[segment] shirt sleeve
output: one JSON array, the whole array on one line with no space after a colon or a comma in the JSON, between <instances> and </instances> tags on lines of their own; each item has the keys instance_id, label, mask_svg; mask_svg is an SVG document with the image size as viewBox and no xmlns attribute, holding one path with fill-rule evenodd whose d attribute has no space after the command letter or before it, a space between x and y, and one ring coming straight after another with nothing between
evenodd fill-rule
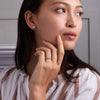
<instances>
[{"instance_id":1,"label":"shirt sleeve","mask_svg":"<svg viewBox=\"0 0 100 100\"><path fill-rule=\"evenodd\" d=\"M79 90L77 97L76 96L75 100L100 100L100 77L97 73L92 71L87 68L85 69L81 69L79 76L79 86L78 90L79 88L78 92Z\"/></svg>"},{"instance_id":2,"label":"shirt sleeve","mask_svg":"<svg viewBox=\"0 0 100 100\"><path fill-rule=\"evenodd\" d=\"M16 67L8 67L10 68L3 69L0 73L0 100L29 100L29 90L28 85L29 87L28 81L29 83L29 77L26 73L22 73L22 71L16 69Z\"/></svg>"}]
</instances>

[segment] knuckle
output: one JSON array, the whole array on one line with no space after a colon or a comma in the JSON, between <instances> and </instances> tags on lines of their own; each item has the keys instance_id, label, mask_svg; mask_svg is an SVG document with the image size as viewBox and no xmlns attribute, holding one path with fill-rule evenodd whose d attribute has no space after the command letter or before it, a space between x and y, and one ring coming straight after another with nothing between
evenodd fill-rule
<instances>
[{"instance_id":1,"label":"knuckle","mask_svg":"<svg viewBox=\"0 0 100 100\"><path fill-rule=\"evenodd\" d=\"M51 64L50 63L46 65L46 67L48 70L52 70L53 69Z\"/></svg>"},{"instance_id":2,"label":"knuckle","mask_svg":"<svg viewBox=\"0 0 100 100\"><path fill-rule=\"evenodd\" d=\"M64 56L64 52L62 51L60 51L60 55Z\"/></svg>"},{"instance_id":3,"label":"knuckle","mask_svg":"<svg viewBox=\"0 0 100 100\"><path fill-rule=\"evenodd\" d=\"M48 69L47 68L45 65L42 65L43 70L44 69Z\"/></svg>"},{"instance_id":4,"label":"knuckle","mask_svg":"<svg viewBox=\"0 0 100 100\"><path fill-rule=\"evenodd\" d=\"M42 51L41 50L40 55L44 55L44 52Z\"/></svg>"},{"instance_id":5,"label":"knuckle","mask_svg":"<svg viewBox=\"0 0 100 100\"><path fill-rule=\"evenodd\" d=\"M48 53L52 51L50 49L46 49L46 53L47 51Z\"/></svg>"}]
</instances>

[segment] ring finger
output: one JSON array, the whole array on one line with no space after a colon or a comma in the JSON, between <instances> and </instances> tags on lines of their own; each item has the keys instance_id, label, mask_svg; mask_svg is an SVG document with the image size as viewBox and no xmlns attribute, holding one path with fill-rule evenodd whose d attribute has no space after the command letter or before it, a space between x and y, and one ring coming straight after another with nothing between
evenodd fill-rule
<instances>
[{"instance_id":1,"label":"ring finger","mask_svg":"<svg viewBox=\"0 0 100 100\"><path fill-rule=\"evenodd\" d=\"M46 61L51 61L52 60L51 51L49 48L43 47L39 47L41 48L37 48L36 50L40 50L45 52L45 61L48 62Z\"/></svg>"}]
</instances>

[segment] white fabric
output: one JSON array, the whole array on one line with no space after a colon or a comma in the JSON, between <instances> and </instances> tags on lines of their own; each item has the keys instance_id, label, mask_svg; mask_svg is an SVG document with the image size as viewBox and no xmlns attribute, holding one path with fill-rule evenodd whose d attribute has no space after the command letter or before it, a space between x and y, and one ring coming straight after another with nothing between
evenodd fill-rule
<instances>
[{"instance_id":1,"label":"white fabric","mask_svg":"<svg viewBox=\"0 0 100 100\"><path fill-rule=\"evenodd\" d=\"M100 76L95 73L91 71L87 68L83 68L85 69L78 69L75 73L74 75L79 75L79 78L76 79L77 82L75 83L70 83L66 80L64 79L62 75L58 75L55 80L51 81L53 82L53 84L48 91L46 95L47 100L100 100ZM29 87L28 89L29 83L29 76L22 72L22 71L15 69L17 68L10 67L5 69L1 72L0 73L0 95L1 99L0 100L29 100Z\"/></svg>"}]
</instances>

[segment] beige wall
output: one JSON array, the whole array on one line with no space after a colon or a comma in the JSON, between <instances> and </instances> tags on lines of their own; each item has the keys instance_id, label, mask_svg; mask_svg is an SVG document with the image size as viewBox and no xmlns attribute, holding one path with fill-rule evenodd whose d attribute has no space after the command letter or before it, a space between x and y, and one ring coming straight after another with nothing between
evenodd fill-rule
<instances>
[{"instance_id":1,"label":"beige wall","mask_svg":"<svg viewBox=\"0 0 100 100\"><path fill-rule=\"evenodd\" d=\"M9 45L15 45L16 44L17 36L17 23L18 13L22 0L0 0L0 46L2 45L6 46L7 45L11 46Z\"/></svg>"},{"instance_id":2,"label":"beige wall","mask_svg":"<svg viewBox=\"0 0 100 100\"><path fill-rule=\"evenodd\" d=\"M0 45L14 45L16 44L16 40L17 34L16 36L17 32L17 21L18 13L20 6L22 2L22 0L0 0ZM99 27L100 27L100 8L99 3L100 5L100 0L81 0L83 5L84 5L84 11L90 10L94 10L94 11L98 12L99 22ZM98 27L98 29L100 33L100 28L99 29Z\"/></svg>"},{"instance_id":3,"label":"beige wall","mask_svg":"<svg viewBox=\"0 0 100 100\"><path fill-rule=\"evenodd\" d=\"M100 0L81 0L83 5L84 13L83 18L85 18L83 24L83 29L79 40L76 46L75 51L80 58L85 61L88 62L94 66L100 71L100 12L100 8L99 3L100 5ZM11 58L13 54L16 43L17 35L17 22L18 14L22 0L0 0L0 60L0 65L4 65L6 60L6 65L11 63L13 58ZM11 53L10 58L9 57L9 52ZM4 58L5 56L5 60ZM13 49L10 49L11 48Z\"/></svg>"}]
</instances>

